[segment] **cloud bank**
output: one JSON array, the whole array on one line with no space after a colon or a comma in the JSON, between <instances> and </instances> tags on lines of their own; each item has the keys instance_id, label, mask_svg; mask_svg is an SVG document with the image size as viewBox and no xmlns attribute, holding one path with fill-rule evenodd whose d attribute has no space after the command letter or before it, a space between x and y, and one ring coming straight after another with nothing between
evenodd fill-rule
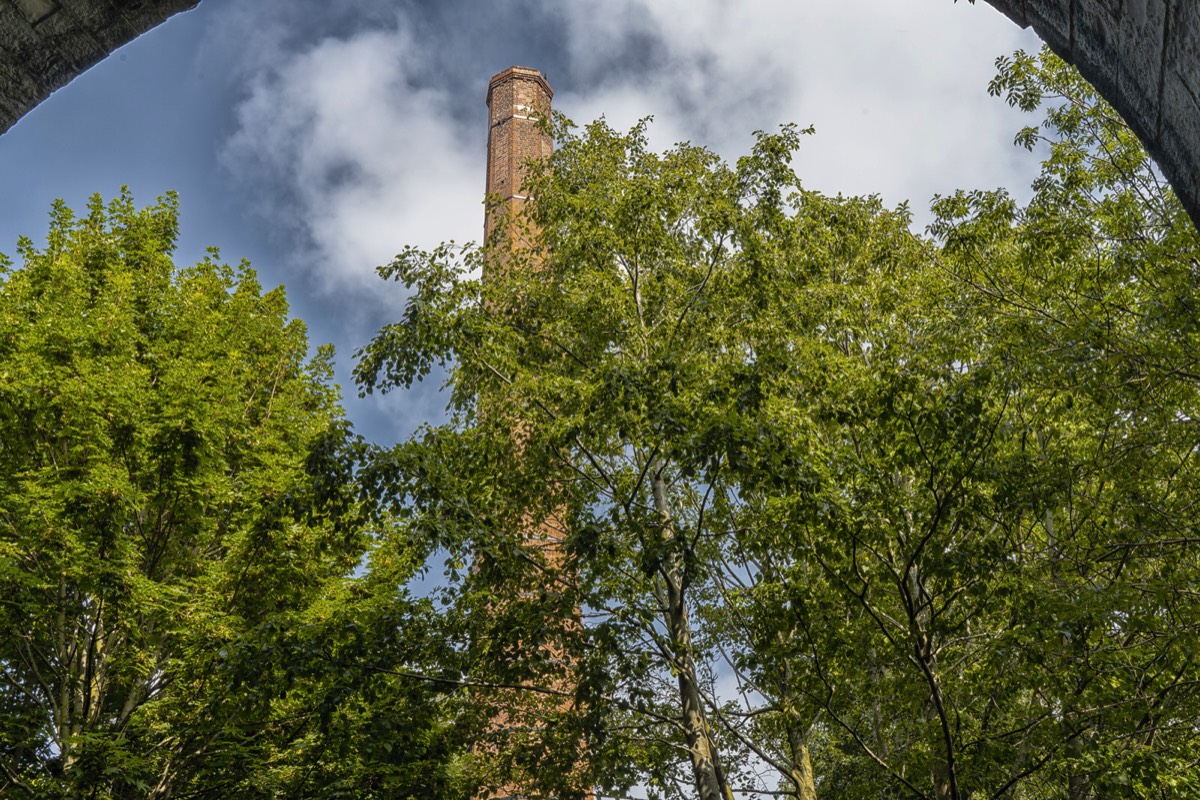
<instances>
[{"instance_id":1,"label":"cloud bank","mask_svg":"<svg viewBox=\"0 0 1200 800\"><path fill-rule=\"evenodd\" d=\"M911 198L918 217L931 196L957 187L1026 183L1032 165L1009 145L1018 123L1011 111L984 93L993 57L1033 41L989 8L934 0L812 0L808 2L700 0L504 0L484 5L458 0L429 3L358 0L331 12L314 3L270 3L239 13L236 26L256 34L242 50L245 91L222 160L245 188L254 207L292 234L325 291L363 291L375 281L370 270L406 244L479 237L485 128L482 97L488 76L514 62L544 68L558 91L556 106L583 123L603 114L619 127L653 114L652 140L661 147L686 138L733 157L747 148L753 131L791 122L818 127L796 164L808 185L828 192L881 193L890 204Z\"/></svg>"},{"instance_id":2,"label":"cloud bank","mask_svg":"<svg viewBox=\"0 0 1200 800\"><path fill-rule=\"evenodd\" d=\"M264 188L254 199L258 211L280 223L311 251L306 260L329 292L375 288L372 267L388 260L405 243L434 244L442 239L469 239L482 224L470 218L481 216L483 154L470 152L448 112L447 90L413 86L408 77L424 51L405 27L363 32L348 39L325 38L255 74L237 111L238 128L225 147L224 164L242 180Z\"/></svg>"},{"instance_id":3,"label":"cloud bank","mask_svg":"<svg viewBox=\"0 0 1200 800\"><path fill-rule=\"evenodd\" d=\"M910 199L917 228L926 223L929 198L959 188L1008 186L1020 194L1037 168L1033 158L1011 146L1011 136L1025 122L985 91L995 56L1038 43L987 6L936 0L512 0L354 0L337 4L290 0L232 5L214 32L208 58L232 60L241 100L220 157L246 209L282 235L306 289L326 298L342 357L397 314L403 296L376 278L373 269L409 243L429 247L443 240L472 241L481 236L486 130L484 96L489 76L515 63L541 68L556 90L555 107L582 123L603 115L619 129L652 114L651 143L658 148L689 139L732 159L747 150L757 129L772 130L785 121L817 126L817 136L806 138L795 164L807 186L829 193L879 193L890 206ZM440 406L428 389L412 418Z\"/></svg>"}]
</instances>

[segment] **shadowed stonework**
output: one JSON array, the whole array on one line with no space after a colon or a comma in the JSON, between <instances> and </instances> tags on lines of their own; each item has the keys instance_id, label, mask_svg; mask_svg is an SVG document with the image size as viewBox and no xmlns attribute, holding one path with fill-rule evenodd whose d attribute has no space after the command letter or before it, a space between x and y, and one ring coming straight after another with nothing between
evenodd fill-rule
<instances>
[{"instance_id":1,"label":"shadowed stonework","mask_svg":"<svg viewBox=\"0 0 1200 800\"><path fill-rule=\"evenodd\" d=\"M200 0L0 0L0 133L4 132L26 113L56 90L118 48L177 13L195 7Z\"/></svg>"},{"instance_id":2,"label":"shadowed stonework","mask_svg":"<svg viewBox=\"0 0 1200 800\"><path fill-rule=\"evenodd\" d=\"M1194 221L1200 226L1200 3L1195 0L985 0L1023 27L1031 27L1059 55L1074 65L1124 117L1164 171Z\"/></svg>"}]
</instances>

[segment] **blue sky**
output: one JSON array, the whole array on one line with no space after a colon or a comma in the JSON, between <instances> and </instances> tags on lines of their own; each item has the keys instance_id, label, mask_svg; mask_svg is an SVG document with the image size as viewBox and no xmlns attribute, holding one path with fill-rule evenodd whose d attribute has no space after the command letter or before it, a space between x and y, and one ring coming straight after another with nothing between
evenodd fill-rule
<instances>
[{"instance_id":1,"label":"blue sky","mask_svg":"<svg viewBox=\"0 0 1200 800\"><path fill-rule=\"evenodd\" d=\"M352 351L399 311L404 295L374 276L373 268L407 245L478 239L481 232L487 81L512 63L541 68L556 90L555 107L582 123L604 114L617 127L654 114L651 141L661 148L686 138L734 159L748 147L754 131L787 122L817 126L817 136L806 139L795 165L807 186L830 193L881 193L888 205L910 200L919 227L934 192L1006 186L1020 196L1036 171L1036 159L1011 145L1013 133L1028 121L985 93L995 57L1038 42L986 5L932 0L345 0L202 0L199 6L141 37L63 88L0 137L0 251L13 255L19 234L41 241L55 197L79 209L93 191L110 198L125 183L142 204L173 188L181 194L183 220L178 263L190 263L215 244L228 262L249 258L265 286L286 285L294 313L308 323L311 343L334 342L349 415L361 433L383 444L399 440L443 408L435 384L407 394L358 400L349 379Z\"/></svg>"}]
</instances>

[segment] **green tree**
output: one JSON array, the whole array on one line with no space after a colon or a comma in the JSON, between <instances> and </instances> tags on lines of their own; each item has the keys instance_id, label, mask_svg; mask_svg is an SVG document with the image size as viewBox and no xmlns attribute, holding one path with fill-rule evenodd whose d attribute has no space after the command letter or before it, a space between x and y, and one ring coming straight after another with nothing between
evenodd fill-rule
<instances>
[{"instance_id":1,"label":"green tree","mask_svg":"<svg viewBox=\"0 0 1200 800\"><path fill-rule=\"evenodd\" d=\"M235 269L219 262L216 252L192 268L177 269L171 259L177 233L177 202L173 194L140 211L126 191L106 205L95 196L81 218L57 202L44 249L22 239L20 269L5 263L0 290L0 680L0 795L7 797L79 797L280 796L338 796L353 779L355 796L394 796L396 785L446 787L452 748L438 717L441 692L388 674L397 663L417 664L432 642L416 623L429 607L398 588L421 564L408 542L369 536L387 529L357 481L362 446L350 437L331 378L331 350L321 347L310 360L303 323L290 319L282 288L264 293L246 263ZM350 576L370 548L385 567L373 579ZM405 716L413 723L405 734L387 738ZM384 752L394 744L411 747L408 753ZM424 764L423 785L410 773Z\"/></svg>"},{"instance_id":2,"label":"green tree","mask_svg":"<svg viewBox=\"0 0 1200 800\"><path fill-rule=\"evenodd\" d=\"M533 167L531 227L514 235L539 243L532 249L509 249L504 233L484 251L407 251L382 272L414 290L403 320L385 329L363 352L357 375L366 390L410 385L438 364L451 366L453 420L401 449L422 481L411 486L410 524L439 539L461 564L474 560L450 599L475 613L476 639L484 643L471 664L479 682L549 688L563 667L557 648L576 666L577 708L564 708L545 728L587 743L589 772L600 785L620 788L638 780L665 794L727 799L736 791L766 789L755 772L760 761L789 777L795 794L811 798L815 783L806 738L812 721L790 716L783 732L741 724L762 710L739 711L722 701L719 681L739 659L724 651L718 612L728 578L755 579L753 568L734 563L746 544L746 478L785 458L793 433L764 428L764 416L780 410L780 396L819 367L810 355L822 317L811 291L844 272L920 260L924 248L907 233L905 214L884 211L877 202L827 198L803 191L788 165L800 133L760 134L753 152L731 167L704 149L683 144L661 155L648 150L643 124L624 136L597 122L579 134L562 125L553 161ZM564 522L566 564L555 564L520 544L520 533L554 516ZM778 697L781 674L747 687L748 693ZM581 608L582 628L563 623ZM463 277L483 265L483 280Z\"/></svg>"},{"instance_id":3,"label":"green tree","mask_svg":"<svg viewBox=\"0 0 1200 800\"><path fill-rule=\"evenodd\" d=\"M1030 471L1042 474L1041 485L1030 499L1042 581L1029 587L1023 645L1041 657L1024 668L1043 686L1065 743L1046 780L1062 796L1183 797L1197 792L1195 750L1197 608L1190 590L1200 568L1191 533L1197 474L1195 460L1196 269L1200 240L1179 203L1129 128L1068 65L1046 51L1000 59L991 91L1027 111L1045 109L1045 122L1021 131L1017 143L1049 148L1031 201L1022 208L1003 192L955 194L934 204L939 218L931 230L943 243L945 264L970 293L995 342L1006 342L1005 358L1027 387L1021 413Z\"/></svg>"},{"instance_id":4,"label":"green tree","mask_svg":"<svg viewBox=\"0 0 1200 800\"><path fill-rule=\"evenodd\" d=\"M1200 790L1195 750L1199 704L1196 503L1198 234L1130 131L1072 70L1049 54L1002 59L991 91L1047 118L1016 141L1048 152L1028 205L1002 192L961 192L937 200L928 237L911 234L906 209L885 210L875 198L830 198L804 189L788 167L799 133L760 134L752 152L732 166L690 144L652 153L642 124L624 136L597 122L580 132L560 125L554 158L532 166L530 215L482 249L407 250L381 272L413 290L404 315L363 350L357 374L364 391L410 385L438 366L449 368L452 420L394 451L394 466L409 478L399 509L405 528L449 552L445 601L474 636L465 647L469 683L503 689L482 712L497 715L521 692L546 699L534 734L493 726L477 761L502 765L486 782L563 794L642 783L658 796L724 797L778 790L799 798L1185 798ZM566 536L562 559L525 545L522 534L549 520Z\"/></svg>"},{"instance_id":5,"label":"green tree","mask_svg":"<svg viewBox=\"0 0 1200 800\"><path fill-rule=\"evenodd\" d=\"M785 459L743 479L745 554L732 586L725 636L742 641L746 672L789 685L816 725L819 786L837 797L1024 798L1185 797L1195 793L1196 643L1195 560L1189 509L1195 496L1192 307L1195 298L1196 232L1130 131L1069 66L1047 54L1003 59L992 89L1031 110L1046 108L1046 125L1021 132L1017 142L1049 146L1030 204L1021 208L1004 192L962 192L936 202L932 247L902 272L866 262L858 273L808 286L805 294L827 298L820 325L808 332L810 371L778 372L785 416L759 418L777 442L804 425L816 435L792 435Z\"/></svg>"},{"instance_id":6,"label":"green tree","mask_svg":"<svg viewBox=\"0 0 1200 800\"><path fill-rule=\"evenodd\" d=\"M809 373L778 373L785 416L759 418L778 442L803 424L816 435L793 435L784 459L743 480L745 555L731 594L725 635L742 642L746 673L789 684L815 726L819 787L837 797L1022 798L1187 797L1195 792L1196 643L1195 560L1189 509L1195 495L1191 316L1195 296L1196 232L1127 127L1070 68L1047 53L1002 60L993 90L1033 110L1046 106L1047 124L1017 136L1031 146L1044 134L1049 153L1029 204L1021 208L1004 192L962 192L936 202L933 247L901 273L865 262L858 273L808 286L806 294L826 297L820 325L809 334Z\"/></svg>"}]
</instances>

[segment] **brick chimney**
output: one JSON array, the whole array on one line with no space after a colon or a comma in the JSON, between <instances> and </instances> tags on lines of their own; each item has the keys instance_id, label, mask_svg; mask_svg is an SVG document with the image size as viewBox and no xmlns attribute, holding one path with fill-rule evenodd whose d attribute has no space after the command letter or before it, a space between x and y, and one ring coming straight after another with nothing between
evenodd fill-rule
<instances>
[{"instance_id":1,"label":"brick chimney","mask_svg":"<svg viewBox=\"0 0 1200 800\"><path fill-rule=\"evenodd\" d=\"M552 137L539 128L539 122L549 116L553 91L540 71L526 67L514 66L492 77L489 84L486 101L489 111L489 126L486 189L488 197L499 197L502 203L485 217L485 241L489 239L495 226L497 214L520 214L526 198L521 189L526 162L531 159L548 157L552 151Z\"/></svg>"},{"instance_id":2,"label":"brick chimney","mask_svg":"<svg viewBox=\"0 0 1200 800\"><path fill-rule=\"evenodd\" d=\"M527 198L521 188L528 161L551 156L553 139L540 125L550 114L553 91L540 71L515 65L491 78L486 99L489 115L486 191L489 198L500 200L485 216L485 241L489 240L502 215L520 216ZM562 695L551 699L542 694L521 692L512 688L494 689L480 701L495 704L500 710L491 721L492 730L533 747L545 729L547 714L571 708L568 698L576 682L573 665L565 659L565 650L550 638L539 645L550 658L563 665L562 674L552 679L551 687ZM528 552L540 554L548 570L541 577L553 581L555 573L567 568L563 543L565 531L560 509L522 530L513 531ZM509 786L475 796L477 800L514 800L530 796L520 786ZM526 420L512 420L512 435L519 442L527 438L532 423ZM581 620L577 609L575 618L561 621L564 632L580 629ZM504 264L505 255L525 247L524 241L512 241L496 260ZM529 587L504 587L515 600L529 591ZM554 590L553 582L539 591ZM584 796L589 800L593 797L589 789ZM480 750L486 754L489 747L485 744ZM537 268L526 261L523 266Z\"/></svg>"}]
</instances>

